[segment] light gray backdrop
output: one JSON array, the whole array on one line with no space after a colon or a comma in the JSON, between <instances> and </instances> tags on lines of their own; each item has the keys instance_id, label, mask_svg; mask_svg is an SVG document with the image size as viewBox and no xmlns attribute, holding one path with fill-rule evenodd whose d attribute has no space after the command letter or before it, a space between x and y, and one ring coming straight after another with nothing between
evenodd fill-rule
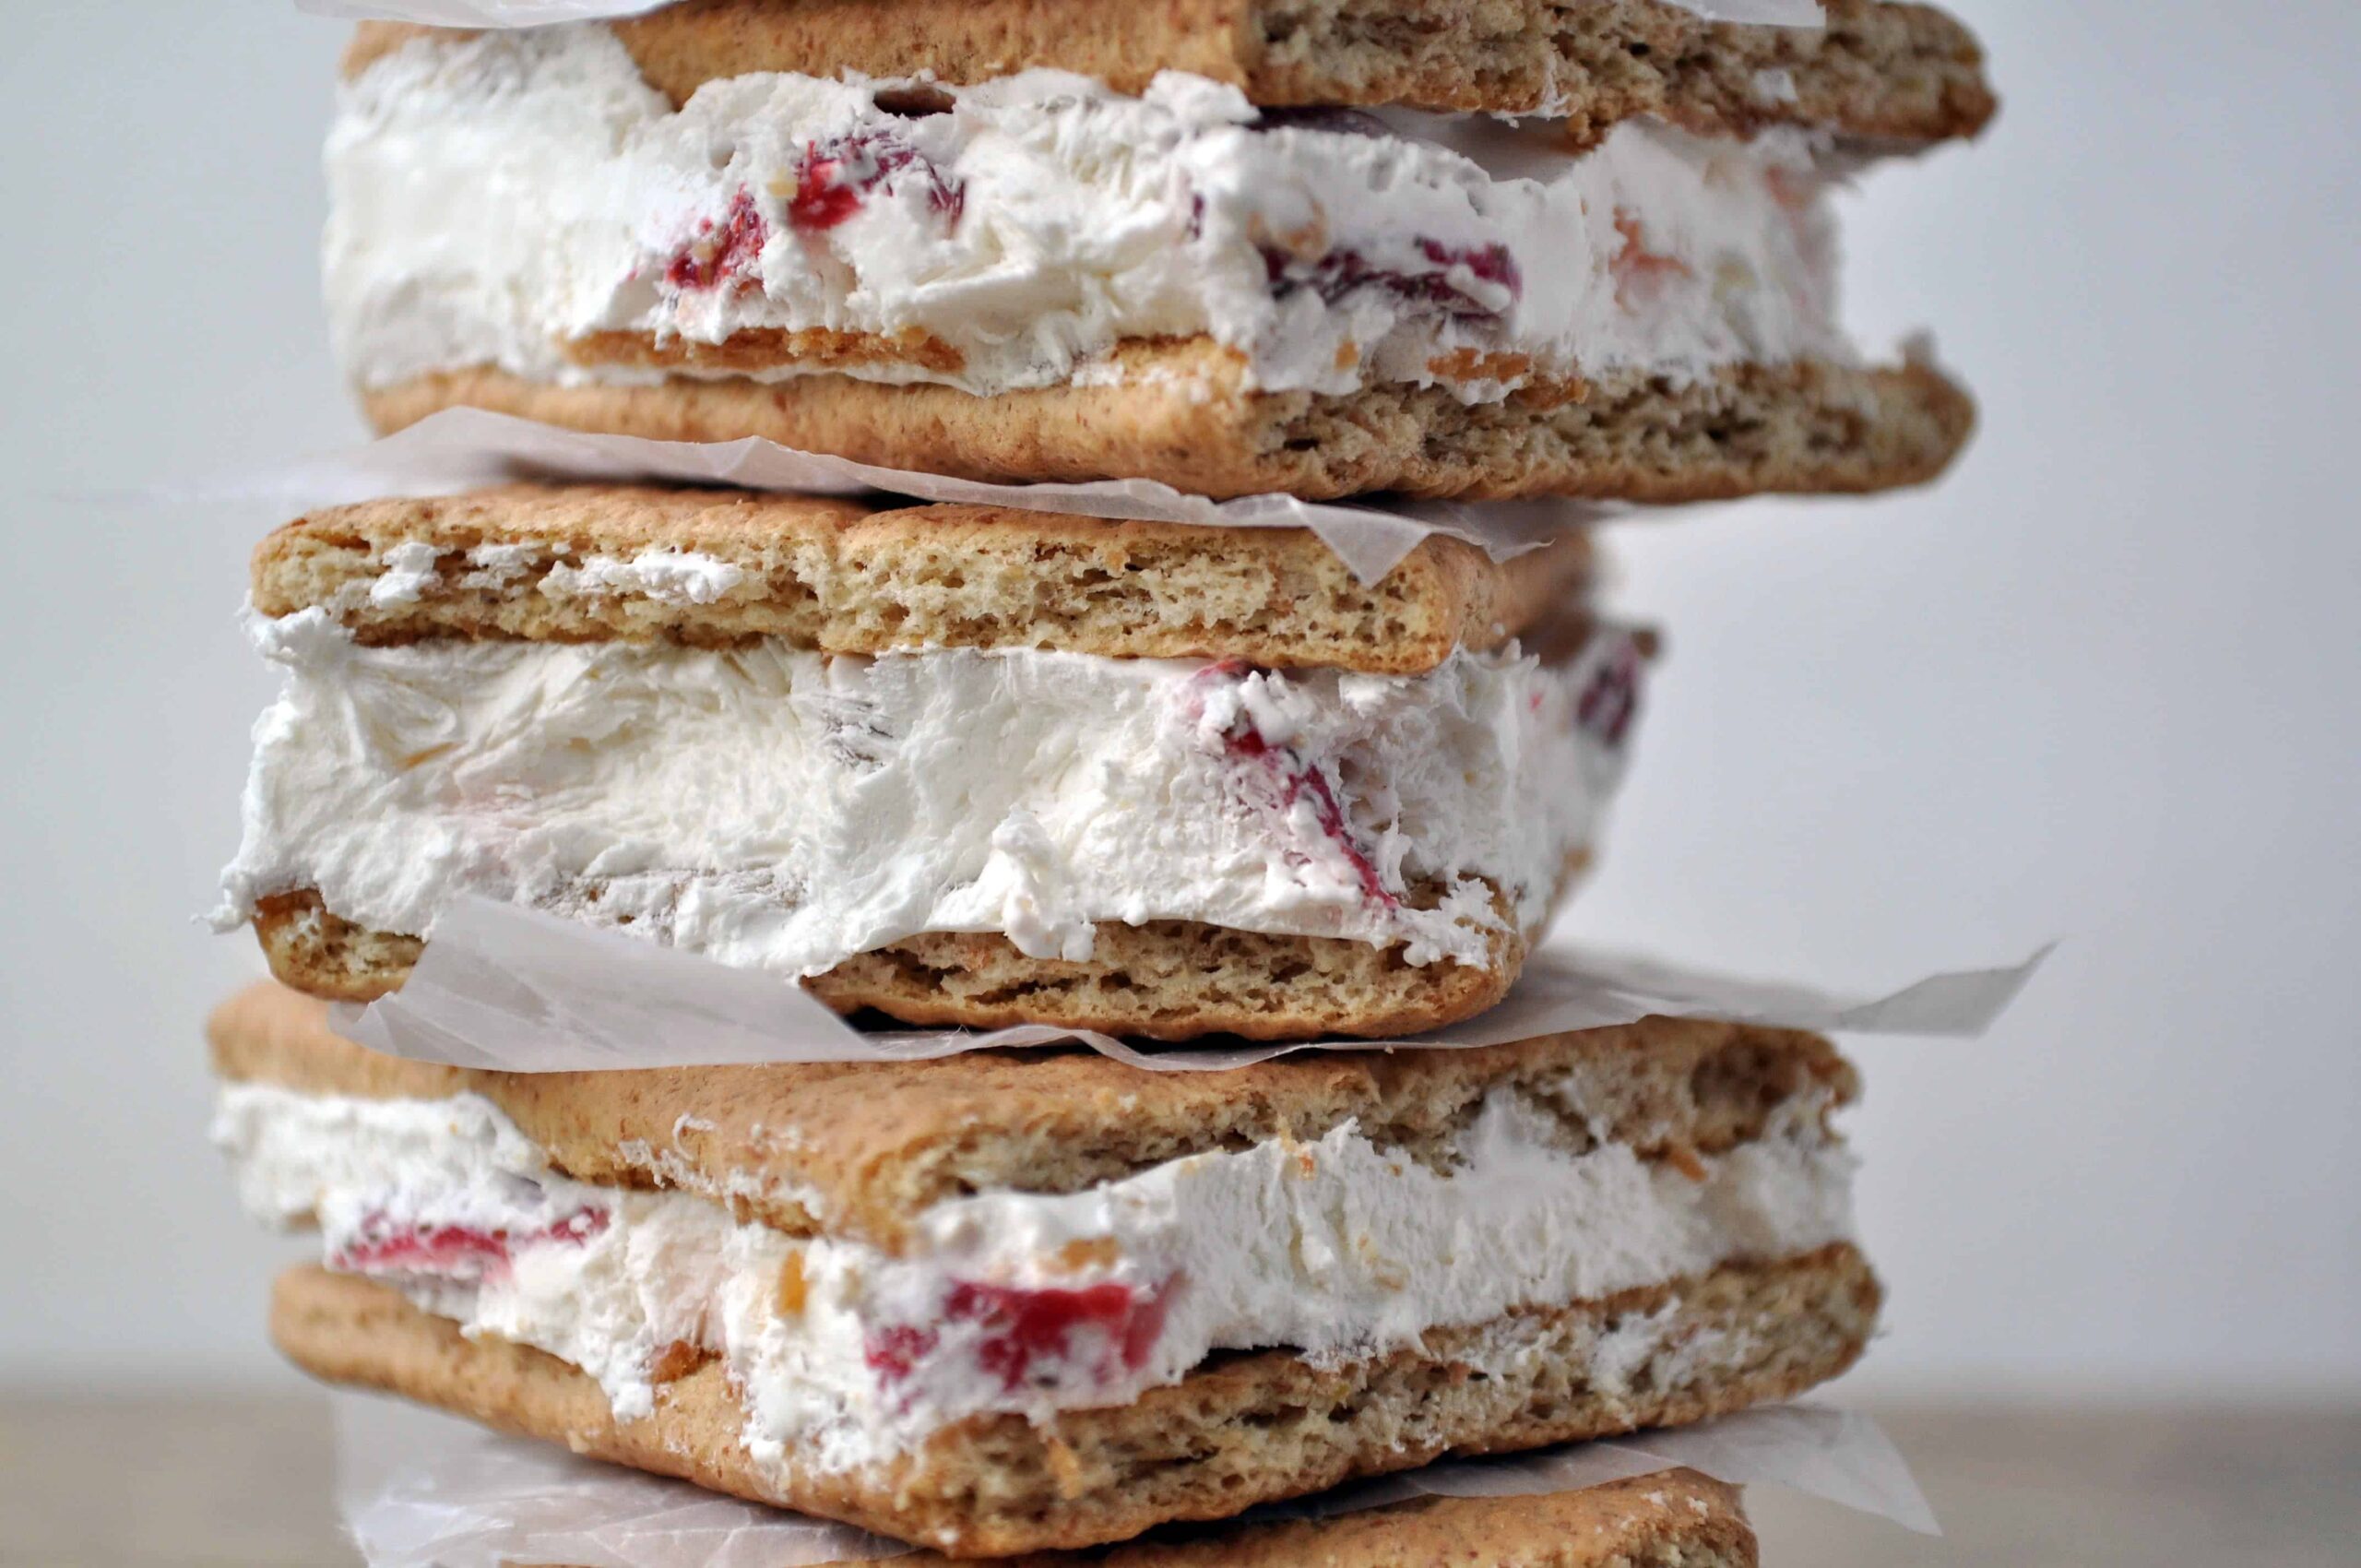
<instances>
[{"instance_id":1,"label":"light gray backdrop","mask_svg":"<svg viewBox=\"0 0 2361 1568\"><path fill-rule=\"evenodd\" d=\"M2361 532L2349 487L2361 448L2355 305L2361 6L2328 0L2246 8L2198 0L1959 0L1988 42L2009 107L1983 145L1875 174L1851 211L1853 315L1871 342L1928 324L1984 400L1984 434L1940 491L1869 505L1753 505L1624 529L1625 605L1665 624L1671 647L1603 873L1571 918L1583 934L1759 971L1869 983L2067 941L2017 1012L1981 1045L1865 1041L1864 1225L1892 1288L1891 1326L1860 1382L1887 1391L2361 1394ZM250 1231L204 1143L203 1009L260 967L251 943L193 925L232 845L247 728L269 685L235 631L245 550L278 517L125 500L127 488L344 443L358 432L324 350L315 289L316 156L340 29L266 0L11 0L0 67L0 291L5 814L0 814L1 1382L93 1384L282 1378L260 1336L265 1276L290 1249Z\"/></svg>"}]
</instances>

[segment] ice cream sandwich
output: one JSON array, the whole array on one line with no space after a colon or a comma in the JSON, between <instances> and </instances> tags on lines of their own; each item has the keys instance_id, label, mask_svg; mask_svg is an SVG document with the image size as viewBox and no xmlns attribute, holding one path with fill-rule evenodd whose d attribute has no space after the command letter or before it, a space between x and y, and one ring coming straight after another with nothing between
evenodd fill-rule
<instances>
[{"instance_id":1,"label":"ice cream sandwich","mask_svg":"<svg viewBox=\"0 0 2361 1568\"><path fill-rule=\"evenodd\" d=\"M1858 161L1841 113L1805 110L1795 49L1875 94L1890 69L1843 42L1952 25L1915 7L1847 5L1830 30L1713 28L1677 6L1612 5L1387 6L1042 6L761 5L673 6L643 20L491 32L368 31L353 53L329 145L326 289L338 355L381 429L454 406L481 406L590 431L703 441L754 436L883 466L999 481L1155 480L1204 494L1578 495L1663 504L1778 492L1865 492L1929 479L1962 445L1974 418L1967 397L1928 362L1869 362L1841 326L1830 191ZM1311 50L1323 26L1482 72L1451 35L1499 24L1542 51L1619 18L1636 30L1596 64L1553 77L1568 113L1588 80L1626 79L1631 96L1591 146L1571 148L1562 125L1334 106L1348 90L1273 89L1244 55ZM1724 107L1661 119L1653 29L1761 50L1763 115ZM1379 94L1432 71L1335 67ZM1891 68L1897 97L1956 98L1907 67ZM1127 36L1137 30L1185 33L1206 48L1157 50ZM1240 27L1292 30L1275 44L1241 45ZM1121 53L1117 84L1050 65L1103 66ZM1525 113L1533 94L1514 89L1487 107ZM1974 120L1930 115L1930 135Z\"/></svg>"},{"instance_id":2,"label":"ice cream sandwich","mask_svg":"<svg viewBox=\"0 0 2361 1568\"><path fill-rule=\"evenodd\" d=\"M391 1391L578 1451L969 1556L1088 1547L1457 1454L1503 1452L1699 1419L1797 1393L1849 1367L1872 1331L1880 1291L1850 1234L1850 1159L1829 1118L1857 1091L1853 1069L1814 1035L1667 1018L1483 1049L1299 1055L1228 1073L1152 1072L1085 1051L967 1055L937 1062L514 1075L374 1056L327 1031L324 1004L265 984L223 1004L209 1030L224 1087L216 1126L249 1209L271 1222L316 1222L324 1261L279 1282L272 1332L296 1363L329 1380Z\"/></svg>"},{"instance_id":3,"label":"ice cream sandwich","mask_svg":"<svg viewBox=\"0 0 2361 1568\"><path fill-rule=\"evenodd\" d=\"M1435 535L1374 587L1362 584L1310 532L1102 521L943 505L878 513L852 502L607 486L528 487L319 510L272 535L255 553L249 626L285 686L258 724L241 845L216 921L256 926L279 978L314 994L362 1001L400 985L454 900L467 894L528 907L804 983L830 1004L933 1026L1047 1023L1159 1038L1382 1036L1441 1027L1497 1001L1592 847L1627 754L1650 639L1593 619L1582 596L1588 548L1578 537L1506 562Z\"/></svg>"}]
</instances>

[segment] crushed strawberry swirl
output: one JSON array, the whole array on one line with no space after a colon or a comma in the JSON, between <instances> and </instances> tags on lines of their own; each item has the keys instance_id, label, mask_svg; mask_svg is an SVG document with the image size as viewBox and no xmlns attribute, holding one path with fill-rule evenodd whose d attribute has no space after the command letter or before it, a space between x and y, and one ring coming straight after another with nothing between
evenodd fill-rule
<instances>
[{"instance_id":1,"label":"crushed strawberry swirl","mask_svg":"<svg viewBox=\"0 0 2361 1568\"><path fill-rule=\"evenodd\" d=\"M878 1375L881 1384L889 1387L908 1381L920 1360L932 1352L940 1338L934 1330L907 1324L895 1324L871 1330L864 1344L864 1363Z\"/></svg>"},{"instance_id":2,"label":"crushed strawberry swirl","mask_svg":"<svg viewBox=\"0 0 2361 1568\"><path fill-rule=\"evenodd\" d=\"M380 1210L364 1217L355 1240L329 1254L328 1267L344 1272L434 1276L479 1282L506 1277L516 1249L538 1244L583 1244L605 1232L611 1219L608 1210L587 1207L543 1227L524 1231L451 1225L433 1226L392 1221Z\"/></svg>"},{"instance_id":3,"label":"crushed strawberry swirl","mask_svg":"<svg viewBox=\"0 0 2361 1568\"><path fill-rule=\"evenodd\" d=\"M1621 746L1638 712L1643 668L1642 654L1629 637L1619 639L1584 684L1575 705L1576 727L1610 750Z\"/></svg>"},{"instance_id":4,"label":"crushed strawberry swirl","mask_svg":"<svg viewBox=\"0 0 2361 1568\"><path fill-rule=\"evenodd\" d=\"M1374 267L1362 253L1348 247L1334 248L1310 262L1276 247L1264 246L1262 253L1273 295L1281 300L1304 288L1316 292L1324 303L1334 304L1360 290L1378 289L1410 305L1426 308L1459 319L1496 318L1523 295L1523 278L1511 251L1501 244L1453 248L1430 239L1418 241L1419 251L1434 270L1415 272Z\"/></svg>"},{"instance_id":5,"label":"crushed strawberry swirl","mask_svg":"<svg viewBox=\"0 0 2361 1568\"><path fill-rule=\"evenodd\" d=\"M869 127L823 142L807 143L798 167L796 191L786 206L789 222L799 231L814 233L833 229L853 217L864 204L870 193L908 169L922 171L930 207L955 228L964 212L965 183L946 173L893 131Z\"/></svg>"},{"instance_id":6,"label":"crushed strawberry swirl","mask_svg":"<svg viewBox=\"0 0 2361 1568\"><path fill-rule=\"evenodd\" d=\"M805 145L784 210L787 224L799 232L816 233L833 230L858 214L872 193L908 169L923 172L929 206L955 227L964 212L965 186L891 131L874 128ZM666 283L680 292L756 289L761 286L761 256L773 232L750 189L742 186L733 194L720 220L700 219L694 238L672 255L661 271Z\"/></svg>"},{"instance_id":7,"label":"crushed strawberry swirl","mask_svg":"<svg viewBox=\"0 0 2361 1568\"><path fill-rule=\"evenodd\" d=\"M734 195L719 226L709 218L700 221L697 239L673 256L663 271L666 281L678 291L695 291L718 288L726 284L733 288L759 287L759 261L770 232L749 191L742 189Z\"/></svg>"},{"instance_id":8,"label":"crushed strawberry swirl","mask_svg":"<svg viewBox=\"0 0 2361 1568\"><path fill-rule=\"evenodd\" d=\"M1367 899L1389 910L1399 908L1399 897L1387 888L1376 864L1356 833L1323 769L1289 747L1271 743L1246 712L1240 711L1220 736L1223 756L1239 764L1249 798L1286 820L1299 802L1308 803L1318 830L1351 869ZM1207 665L1195 678L1194 717L1203 718L1204 686L1222 682L1237 683L1262 672L1240 659ZM1311 856L1290 850L1290 863L1309 864Z\"/></svg>"},{"instance_id":9,"label":"crushed strawberry swirl","mask_svg":"<svg viewBox=\"0 0 2361 1568\"><path fill-rule=\"evenodd\" d=\"M971 1352L978 1365L1009 1392L1079 1370L1091 1381L1106 1384L1145 1365L1162 1334L1176 1278L1147 1291L1115 1280L1080 1288L1026 1288L970 1281L955 1282L943 1302L942 1324L975 1324L981 1330ZM864 1360L887 1388L908 1381L921 1361L938 1350L942 1328L896 1324L872 1330L865 1342Z\"/></svg>"}]
</instances>

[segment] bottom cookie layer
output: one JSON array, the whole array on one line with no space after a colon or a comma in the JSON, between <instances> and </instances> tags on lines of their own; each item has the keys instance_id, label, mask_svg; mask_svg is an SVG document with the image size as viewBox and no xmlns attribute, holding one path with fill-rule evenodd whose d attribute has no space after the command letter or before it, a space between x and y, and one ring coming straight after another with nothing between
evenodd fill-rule
<instances>
[{"instance_id":1,"label":"bottom cookie layer","mask_svg":"<svg viewBox=\"0 0 2361 1568\"><path fill-rule=\"evenodd\" d=\"M1225 1357L1125 1408L1069 1412L1038 1424L1013 1414L965 1420L887 1466L824 1474L799 1465L792 1452L765 1464L743 1446L744 1410L717 1361L696 1365L664 1385L651 1417L618 1421L595 1381L541 1352L491 1339L469 1340L386 1287L308 1267L283 1275L275 1292L271 1330L281 1349L304 1369L327 1380L384 1389L588 1455L976 1557L1085 1547L1129 1538L1167 1521L1224 1519L1257 1503L1313 1492L1352 1478L1414 1467L1447 1453L1504 1452L1698 1420L1793 1395L1841 1372L1859 1356L1873 1324L1880 1293L1857 1249L1841 1244L1778 1263L1728 1265L1698 1279L1429 1336L1424 1349L1322 1366L1279 1350Z\"/></svg>"},{"instance_id":2,"label":"bottom cookie layer","mask_svg":"<svg viewBox=\"0 0 2361 1568\"><path fill-rule=\"evenodd\" d=\"M1179 1528L1153 1533L1118 1549L1039 1554L1032 1561L1040 1568L1758 1568L1758 1543L1740 1506L1738 1490L1691 1469L1659 1471L1576 1491L1511 1497L1425 1497L1323 1518ZM947 1568L960 1561L923 1549L888 1560L897 1568ZM857 1560L813 1568L856 1568Z\"/></svg>"},{"instance_id":3,"label":"bottom cookie layer","mask_svg":"<svg viewBox=\"0 0 2361 1568\"><path fill-rule=\"evenodd\" d=\"M993 1028L1033 1023L1167 1040L1226 1034L1258 1039L1391 1036L1436 1029L1482 1012L1501 1000L1522 968L1526 944L1513 934L1497 934L1486 968L1441 961L1414 968L1394 949L1344 939L1258 933L1186 921L1160 921L1136 926L1108 922L1097 926L1093 958L1081 961L1028 957L1003 935L985 933L926 933L856 956L805 982L808 990L840 1013L872 1009L919 1027ZM253 922L275 978L298 990L332 1000L368 1001L399 989L424 949L420 938L363 929L324 909L315 893L303 892L264 899Z\"/></svg>"},{"instance_id":4,"label":"bottom cookie layer","mask_svg":"<svg viewBox=\"0 0 2361 1568\"><path fill-rule=\"evenodd\" d=\"M1006 483L1145 478L1215 497L1280 492L1320 500L1382 490L1476 499L1557 494L1666 505L1770 493L1864 493L1925 481L1939 474L1965 442L1975 419L1971 398L1939 372L1920 362L1870 369L1823 362L1738 366L1685 386L1630 374L1601 377L1571 398L1513 397L1498 403L1465 404L1446 388L1387 384L1346 396L1246 391L1241 361L1206 341L1127 349L1125 381L982 398L934 384L894 385L825 374L776 382L676 377L656 386L552 386L486 367L432 375L368 392L365 410L380 431L394 432L446 407L478 407L583 431L700 443L754 437L884 467Z\"/></svg>"}]
</instances>

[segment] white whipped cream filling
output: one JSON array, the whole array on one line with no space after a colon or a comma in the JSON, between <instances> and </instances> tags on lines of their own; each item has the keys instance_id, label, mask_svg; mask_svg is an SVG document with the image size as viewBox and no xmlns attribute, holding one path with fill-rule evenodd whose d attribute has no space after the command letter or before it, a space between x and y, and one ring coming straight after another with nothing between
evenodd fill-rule
<instances>
[{"instance_id":1,"label":"white whipped cream filling","mask_svg":"<svg viewBox=\"0 0 2361 1568\"><path fill-rule=\"evenodd\" d=\"M370 928L431 937L439 912L462 891L539 908L794 979L821 973L851 956L928 932L999 932L1034 957L1088 958L1097 921L1192 921L1260 932L1331 936L1403 947L1409 962L1487 963L1490 934L1540 924L1619 779L1641 659L1624 633L1603 631L1571 662L1461 651L1429 674L1406 677L1020 650L940 649L872 658L825 656L773 640L718 652L662 645L440 640L363 647L325 609L248 622L257 647L284 672L281 697L257 720L239 855L227 870L217 923L229 930L270 894L316 886L330 911ZM694 566L642 561L611 571L702 592L717 579Z\"/></svg>"},{"instance_id":2,"label":"white whipped cream filling","mask_svg":"<svg viewBox=\"0 0 2361 1568\"><path fill-rule=\"evenodd\" d=\"M266 1221L317 1218L329 1266L379 1277L466 1329L541 1348L598 1377L621 1416L647 1414L657 1397L650 1372L675 1341L722 1356L748 1407L744 1441L757 1459L842 1469L909 1449L938 1426L990 1410L1030 1414L1130 1403L1147 1388L1178 1381L1216 1350L1288 1347L1318 1360L1348 1360L1418 1344L1424 1333L1689 1277L1737 1259L1777 1259L1849 1238L1852 1157L1824 1127L1824 1100L1807 1096L1778 1109L1764 1134L1685 1173L1618 1143L1588 1141L1513 1089L1494 1090L1441 1171L1376 1145L1349 1123L1317 1141L1194 1155L1072 1195L989 1193L926 1209L897 1253L848 1238L795 1239L689 1194L605 1189L567 1180L486 1099L383 1102L232 1085L222 1095L213 1135L233 1158L244 1204ZM1597 1372L1611 1382L1664 1352L1663 1320L1634 1313L1599 1336ZM1511 1323L1474 1353L1513 1358L1523 1343Z\"/></svg>"},{"instance_id":3,"label":"white whipped cream filling","mask_svg":"<svg viewBox=\"0 0 2361 1568\"><path fill-rule=\"evenodd\" d=\"M1834 232L1807 133L1776 130L1749 144L1691 137L1655 123L1627 122L1587 156L1568 157L1557 128L1393 113L1258 121L1237 89L1171 72L1133 99L1076 76L1038 70L941 94L949 111L914 115L878 108L878 92L913 85L763 73L709 82L676 111L603 29L560 27L408 44L345 87L327 149L326 295L339 359L367 386L479 364L557 382L653 380L649 368L576 362L567 346L601 332L707 346L747 333L818 330L937 346L925 362L894 353L755 374L834 370L874 379L941 381L981 394L1113 376L1107 356L1122 340L1207 336L1244 355L1255 386L1346 394L1373 381L1449 384L1469 400L1497 398L1527 380L1639 370L1684 380L1734 362L1852 357L1835 316Z\"/></svg>"}]
</instances>

